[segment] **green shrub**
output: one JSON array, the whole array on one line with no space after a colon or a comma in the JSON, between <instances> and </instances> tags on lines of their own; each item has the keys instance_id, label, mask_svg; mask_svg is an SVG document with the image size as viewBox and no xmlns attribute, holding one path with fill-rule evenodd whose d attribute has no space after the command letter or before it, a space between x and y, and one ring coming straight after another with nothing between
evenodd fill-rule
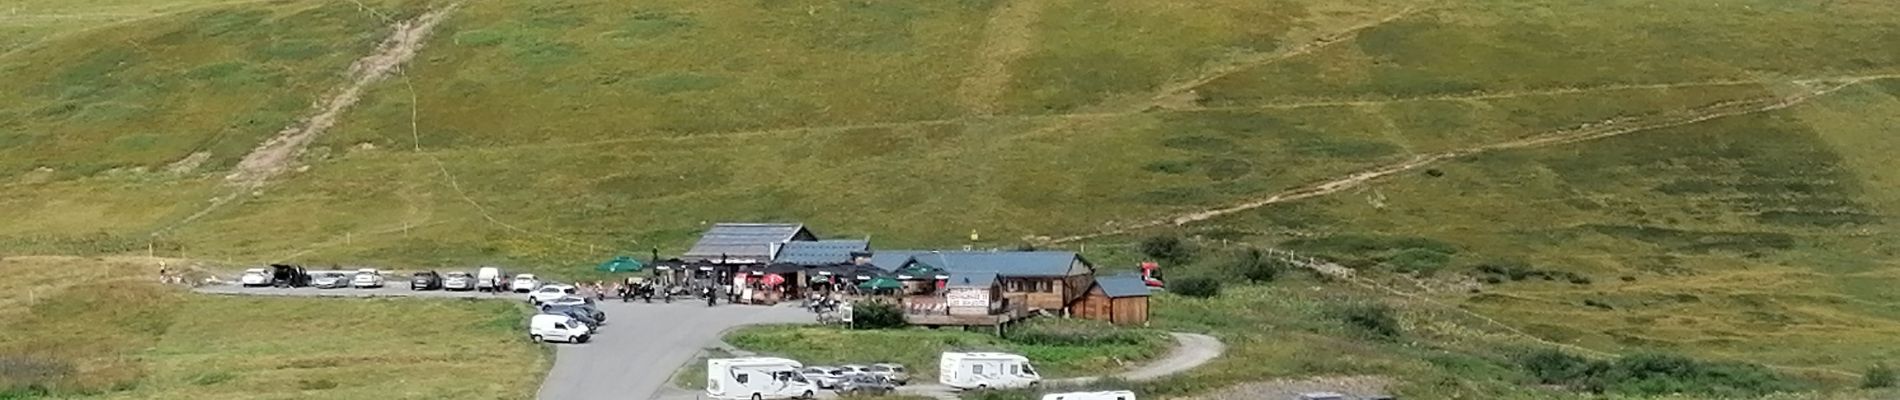
<instances>
[{"instance_id":1,"label":"green shrub","mask_svg":"<svg viewBox=\"0 0 1900 400\"><path fill-rule=\"evenodd\" d=\"M1400 325L1390 308L1382 304L1357 303L1345 305L1333 310L1331 314L1349 327L1371 337L1386 339L1398 337L1402 332Z\"/></svg>"},{"instance_id":2,"label":"green shrub","mask_svg":"<svg viewBox=\"0 0 1900 400\"><path fill-rule=\"evenodd\" d=\"M1894 370L1884 363L1877 363L1864 374L1863 378L1862 387L1871 389L1880 388L1888 388L1896 386L1896 374Z\"/></svg>"},{"instance_id":3,"label":"green shrub","mask_svg":"<svg viewBox=\"0 0 1900 400\"><path fill-rule=\"evenodd\" d=\"M884 302L861 301L854 304L852 313L853 327L860 329L895 329L907 326L902 310L895 304Z\"/></svg>"},{"instance_id":4,"label":"green shrub","mask_svg":"<svg viewBox=\"0 0 1900 400\"><path fill-rule=\"evenodd\" d=\"M1516 358L1521 367L1540 383L1545 384L1562 384L1580 381L1591 373L1592 364L1590 360L1555 349L1537 349L1520 354Z\"/></svg>"},{"instance_id":5,"label":"green shrub","mask_svg":"<svg viewBox=\"0 0 1900 400\"><path fill-rule=\"evenodd\" d=\"M1145 341L1143 335L1136 330L1118 327L1107 322L1090 320L1045 318L1031 321L1020 326L1010 333L1008 340L1022 344L1056 346L1083 346L1128 345L1140 344Z\"/></svg>"},{"instance_id":6,"label":"green shrub","mask_svg":"<svg viewBox=\"0 0 1900 400\"><path fill-rule=\"evenodd\" d=\"M1169 284L1169 291L1185 296L1199 298L1211 298L1219 295L1221 290L1221 281L1207 277L1189 277L1176 280L1175 282Z\"/></svg>"},{"instance_id":7,"label":"green shrub","mask_svg":"<svg viewBox=\"0 0 1900 400\"><path fill-rule=\"evenodd\" d=\"M1388 259L1387 263L1399 271L1426 274L1434 272L1451 262L1452 255L1434 250L1421 248L1409 248L1401 251Z\"/></svg>"},{"instance_id":8,"label":"green shrub","mask_svg":"<svg viewBox=\"0 0 1900 400\"><path fill-rule=\"evenodd\" d=\"M1171 265L1181 265L1186 264L1194 258L1194 250L1191 245L1173 235L1158 235L1143 240L1140 244L1140 249L1143 254L1155 260L1166 262Z\"/></svg>"},{"instance_id":9,"label":"green shrub","mask_svg":"<svg viewBox=\"0 0 1900 400\"><path fill-rule=\"evenodd\" d=\"M1802 390L1807 385L1753 364L1701 361L1677 355L1650 353L1637 354L1607 361L1588 360L1555 350L1536 350L1519 355L1516 362L1541 383L1567 386L1596 393L1609 393L1625 395L1652 396L1683 393L1725 398L1756 397L1770 393Z\"/></svg>"},{"instance_id":10,"label":"green shrub","mask_svg":"<svg viewBox=\"0 0 1900 400\"><path fill-rule=\"evenodd\" d=\"M1278 278L1284 267L1268 257L1260 249L1248 247L1235 253L1228 270L1236 272L1252 283L1270 282Z\"/></svg>"}]
</instances>

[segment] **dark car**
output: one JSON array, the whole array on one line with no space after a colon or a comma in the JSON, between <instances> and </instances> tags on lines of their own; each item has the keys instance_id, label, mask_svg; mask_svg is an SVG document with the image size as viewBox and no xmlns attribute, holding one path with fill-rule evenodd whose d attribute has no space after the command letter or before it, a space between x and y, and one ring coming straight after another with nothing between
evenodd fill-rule
<instances>
[{"instance_id":1,"label":"dark car","mask_svg":"<svg viewBox=\"0 0 1900 400\"><path fill-rule=\"evenodd\" d=\"M539 308L545 312L553 310L574 310L586 316L586 319L598 322L605 322L607 318L606 314L591 304L544 304Z\"/></svg>"},{"instance_id":2,"label":"dark car","mask_svg":"<svg viewBox=\"0 0 1900 400\"><path fill-rule=\"evenodd\" d=\"M442 276L434 271L413 272L410 286L412 290L434 290L442 288Z\"/></svg>"},{"instance_id":3,"label":"dark car","mask_svg":"<svg viewBox=\"0 0 1900 400\"><path fill-rule=\"evenodd\" d=\"M835 384L834 389L838 394L846 396L857 395L888 395L896 390L895 383L881 376L869 374L858 374L846 377Z\"/></svg>"},{"instance_id":4,"label":"dark car","mask_svg":"<svg viewBox=\"0 0 1900 400\"><path fill-rule=\"evenodd\" d=\"M587 310L577 307L547 307L542 309L541 314L564 315L572 318L586 324L590 331L597 331L601 323L600 319L595 319Z\"/></svg>"},{"instance_id":5,"label":"dark car","mask_svg":"<svg viewBox=\"0 0 1900 400\"><path fill-rule=\"evenodd\" d=\"M311 277L304 267L294 265L276 264L271 264L271 271L272 285L278 287L303 287L310 286Z\"/></svg>"}]
</instances>

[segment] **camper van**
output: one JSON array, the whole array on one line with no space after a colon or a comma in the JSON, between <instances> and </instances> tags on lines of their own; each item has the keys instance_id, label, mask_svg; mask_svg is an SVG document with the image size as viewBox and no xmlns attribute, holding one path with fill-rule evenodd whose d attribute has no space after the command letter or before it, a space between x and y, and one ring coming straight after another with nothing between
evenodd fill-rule
<instances>
[{"instance_id":1,"label":"camper van","mask_svg":"<svg viewBox=\"0 0 1900 400\"><path fill-rule=\"evenodd\" d=\"M747 399L751 400L813 398L819 387L798 371L803 367L799 362L785 358L754 357L748 358L711 359L707 363L707 378L706 393L714 399L733 400Z\"/></svg>"},{"instance_id":2,"label":"camper van","mask_svg":"<svg viewBox=\"0 0 1900 400\"><path fill-rule=\"evenodd\" d=\"M1041 400L1136 400L1135 394L1131 391L1102 391L1100 392L1084 392L1056 393L1046 394L1041 397Z\"/></svg>"},{"instance_id":3,"label":"camper van","mask_svg":"<svg viewBox=\"0 0 1900 400\"><path fill-rule=\"evenodd\" d=\"M563 341L571 343L584 343L589 340L591 331L590 327L581 321L566 315L556 314L538 314L531 318L529 330L530 337L537 342L546 341Z\"/></svg>"},{"instance_id":4,"label":"camper van","mask_svg":"<svg viewBox=\"0 0 1900 400\"><path fill-rule=\"evenodd\" d=\"M503 290L495 285L506 278L503 271L496 267L480 267L477 273L475 286L478 291L498 291Z\"/></svg>"},{"instance_id":5,"label":"camper van","mask_svg":"<svg viewBox=\"0 0 1900 400\"><path fill-rule=\"evenodd\" d=\"M1041 379L1024 356L1004 353L969 353L947 352L942 354L940 361L940 384L960 389L1019 388L1036 385Z\"/></svg>"}]
</instances>

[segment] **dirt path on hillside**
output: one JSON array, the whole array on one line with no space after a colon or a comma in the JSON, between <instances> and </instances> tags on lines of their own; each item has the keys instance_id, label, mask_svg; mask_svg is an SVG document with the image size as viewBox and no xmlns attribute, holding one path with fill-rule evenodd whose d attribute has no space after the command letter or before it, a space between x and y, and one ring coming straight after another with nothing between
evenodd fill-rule
<instances>
[{"instance_id":1,"label":"dirt path on hillside","mask_svg":"<svg viewBox=\"0 0 1900 400\"><path fill-rule=\"evenodd\" d=\"M308 116L279 132L246 155L226 178L229 183L242 187L257 187L286 170L290 163L314 138L333 126L339 116L358 101L368 86L388 76L391 71L413 58L433 29L454 10L459 7L459 3L425 13L412 20L398 22L393 26L391 35L383 41L373 53L354 62L348 71L349 79L344 85L328 94Z\"/></svg>"},{"instance_id":2,"label":"dirt path on hillside","mask_svg":"<svg viewBox=\"0 0 1900 400\"><path fill-rule=\"evenodd\" d=\"M1426 8L1407 7L1387 16L1322 36L1282 51L1260 54L1228 61L1212 68L1193 79L1174 83L1161 87L1150 100L1140 108L1145 108L1166 103L1169 99L1200 87L1219 79L1257 67L1271 64L1307 54L1355 39L1364 31L1423 13L1432 9Z\"/></svg>"},{"instance_id":3,"label":"dirt path on hillside","mask_svg":"<svg viewBox=\"0 0 1900 400\"><path fill-rule=\"evenodd\" d=\"M1849 86L1872 80L1891 78L1893 75L1873 75L1825 80L1811 80L1794 82L1808 88L1796 94L1775 98L1729 102L1690 110L1661 114L1651 118L1619 118L1535 135L1518 140L1421 155L1401 162L1376 167L1318 183L1288 190L1233 205L1123 226L1098 232L1052 239L1048 243L1059 244L1165 226L1178 226L1272 205L1331 194L1375 180L1447 160L1502 150L1529 148L1594 140L1653 130L1687 125L1715 119L1784 109Z\"/></svg>"},{"instance_id":4,"label":"dirt path on hillside","mask_svg":"<svg viewBox=\"0 0 1900 400\"><path fill-rule=\"evenodd\" d=\"M1038 36L1034 25L1041 20L1041 15L1047 4L1047 0L1009 0L998 6L988 21L984 39L975 57L977 70L962 82L957 91L957 100L974 115L994 115L1000 106L997 102L1006 90L1011 77L1008 67L1032 49Z\"/></svg>"},{"instance_id":5,"label":"dirt path on hillside","mask_svg":"<svg viewBox=\"0 0 1900 400\"><path fill-rule=\"evenodd\" d=\"M353 62L346 73L348 79L319 100L308 115L277 133L244 156L236 167L225 178L228 191L209 200L204 207L182 219L153 231L152 236L157 236L202 218L226 204L265 185L269 180L287 171L295 158L319 135L336 124L337 118L357 102L368 86L381 80L414 57L434 28L462 3L454 4L427 12L413 19L394 23L390 36L384 39L372 53Z\"/></svg>"}]
</instances>

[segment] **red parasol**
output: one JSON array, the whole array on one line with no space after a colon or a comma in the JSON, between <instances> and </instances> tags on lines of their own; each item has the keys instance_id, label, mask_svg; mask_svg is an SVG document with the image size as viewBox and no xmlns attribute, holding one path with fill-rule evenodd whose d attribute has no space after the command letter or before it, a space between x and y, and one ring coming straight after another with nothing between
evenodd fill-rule
<instances>
[{"instance_id":1,"label":"red parasol","mask_svg":"<svg viewBox=\"0 0 1900 400\"><path fill-rule=\"evenodd\" d=\"M775 286L781 284L785 282L785 278L783 276L775 274L771 274L765 276L760 279L760 283L769 286Z\"/></svg>"}]
</instances>

